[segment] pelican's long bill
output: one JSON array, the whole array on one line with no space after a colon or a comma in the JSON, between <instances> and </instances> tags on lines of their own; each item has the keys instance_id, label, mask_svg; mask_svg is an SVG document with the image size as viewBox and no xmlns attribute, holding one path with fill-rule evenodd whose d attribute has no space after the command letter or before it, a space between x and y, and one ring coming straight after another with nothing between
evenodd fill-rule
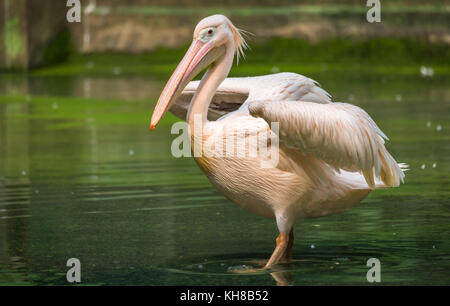
<instances>
[{"instance_id":1,"label":"pelican's long bill","mask_svg":"<svg viewBox=\"0 0 450 306\"><path fill-rule=\"evenodd\" d=\"M214 46L214 41L210 41L206 43L196 39L192 43L185 55L173 73L163 90L156 105L152 115L150 128L152 131L170 107L190 81L201 71L222 55L224 54L224 48Z\"/></svg>"}]
</instances>

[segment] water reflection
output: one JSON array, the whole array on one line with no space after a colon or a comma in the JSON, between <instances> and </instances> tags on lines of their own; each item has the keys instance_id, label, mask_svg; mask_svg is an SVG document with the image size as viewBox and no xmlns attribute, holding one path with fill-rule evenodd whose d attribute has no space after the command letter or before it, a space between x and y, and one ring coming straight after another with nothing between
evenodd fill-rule
<instances>
[{"instance_id":1,"label":"water reflection","mask_svg":"<svg viewBox=\"0 0 450 306\"><path fill-rule=\"evenodd\" d=\"M29 248L30 241L29 237L31 210L31 191L29 187L30 182L29 177L31 169L29 156L30 146L30 123L28 119L20 116L29 112L29 105L23 104L8 104L0 106L0 171L1 175L0 180L0 264L0 269L2 269L2 265L9 266L13 270L21 270L26 269L30 251ZM10 90L21 90L26 92L26 85L19 89L15 87ZM15 179L5 179L13 176Z\"/></svg>"},{"instance_id":2,"label":"water reflection","mask_svg":"<svg viewBox=\"0 0 450 306\"><path fill-rule=\"evenodd\" d=\"M292 272L288 272L280 271L278 272L273 272L269 274L273 277L273 278L275 281L277 286L287 286L292 285L293 275L293 273Z\"/></svg>"},{"instance_id":3,"label":"water reflection","mask_svg":"<svg viewBox=\"0 0 450 306\"><path fill-rule=\"evenodd\" d=\"M154 99L160 92L164 82L141 77L91 77L87 76L81 77L63 76L53 77L55 76L37 77L33 76L25 77L0 75L0 94L5 95L24 95L26 94L40 96L62 96L79 97L99 99L112 99L126 101L147 100Z\"/></svg>"},{"instance_id":4,"label":"water reflection","mask_svg":"<svg viewBox=\"0 0 450 306\"><path fill-rule=\"evenodd\" d=\"M65 284L66 260L72 257L80 258L83 266L83 279L85 283L109 284L217 285L222 284L283 285L318 284L365 284L366 262L369 257L379 257L383 265L383 282L390 284L448 284L448 219L450 215L448 198L449 146L448 112L442 110L448 105L449 91L445 77L425 80L408 76L388 79L363 78L355 83L354 76L347 77L319 74L315 76L338 100L344 100L352 93L355 104L364 107L391 139L389 150L401 161L410 164L406 185L398 189L377 191L360 205L344 214L322 219L305 220L297 224L293 263L265 273L235 275L227 270L230 266L255 265L255 260L269 258L277 232L273 221L254 216L233 205L215 191L191 159L176 159L170 156L171 137L169 127L163 126L153 134L148 133L148 114L164 83L146 78L46 77L0 77L0 95L14 97L0 104L0 283ZM394 100L398 94L402 97L400 102Z\"/></svg>"},{"instance_id":5,"label":"water reflection","mask_svg":"<svg viewBox=\"0 0 450 306\"><path fill-rule=\"evenodd\" d=\"M161 89L162 83L138 77L132 78L128 77L120 78L104 78L84 77L74 79L74 88L72 94L74 96L80 96L88 98L109 99L116 99L126 101L134 101L139 100L154 99L158 94Z\"/></svg>"}]
</instances>

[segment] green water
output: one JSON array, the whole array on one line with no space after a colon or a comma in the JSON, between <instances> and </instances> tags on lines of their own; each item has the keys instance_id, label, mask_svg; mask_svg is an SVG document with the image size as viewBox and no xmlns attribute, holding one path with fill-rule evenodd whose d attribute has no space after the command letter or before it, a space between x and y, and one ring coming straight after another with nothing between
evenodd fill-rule
<instances>
[{"instance_id":1,"label":"green water","mask_svg":"<svg viewBox=\"0 0 450 306\"><path fill-rule=\"evenodd\" d=\"M112 69L110 75L94 76L0 75L0 284L66 284L66 260L77 257L81 262L81 284L136 285L265 285L286 284L366 285L367 260L372 257L380 259L382 284L450 284L449 201L450 165L450 96L448 74L436 74L432 77L421 77L418 64L395 74L395 67L385 71L328 69L326 65L307 69L279 66L280 70L294 70L314 78L339 101L347 101L363 107L392 140L386 145L397 160L410 165L405 184L400 188L375 191L359 205L345 213L325 218L299 221L295 228L294 263L277 267L275 271L238 275L229 270L238 265L258 266L257 262L268 258L273 250L277 229L274 221L254 215L232 204L215 191L192 159L174 159L170 153L171 140L170 125L176 118L168 116L153 133L148 128L152 108L169 74L132 76L122 74L125 68ZM277 67L248 66L244 64L236 74L266 74Z\"/></svg>"}]
</instances>

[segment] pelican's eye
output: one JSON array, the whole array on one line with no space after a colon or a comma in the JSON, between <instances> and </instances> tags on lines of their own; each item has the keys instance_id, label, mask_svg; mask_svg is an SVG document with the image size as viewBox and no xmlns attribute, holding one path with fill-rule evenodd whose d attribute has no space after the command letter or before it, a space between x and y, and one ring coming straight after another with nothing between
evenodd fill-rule
<instances>
[{"instance_id":1,"label":"pelican's eye","mask_svg":"<svg viewBox=\"0 0 450 306\"><path fill-rule=\"evenodd\" d=\"M211 40L215 35L216 31L216 28L214 27L210 27L206 28L199 32L198 39L204 42Z\"/></svg>"}]
</instances>

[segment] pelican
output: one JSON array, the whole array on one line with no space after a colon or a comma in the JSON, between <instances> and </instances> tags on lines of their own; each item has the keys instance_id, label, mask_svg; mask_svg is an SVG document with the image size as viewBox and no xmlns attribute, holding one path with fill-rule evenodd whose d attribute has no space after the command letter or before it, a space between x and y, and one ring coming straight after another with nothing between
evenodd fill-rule
<instances>
[{"instance_id":1,"label":"pelican","mask_svg":"<svg viewBox=\"0 0 450 306\"><path fill-rule=\"evenodd\" d=\"M364 110L351 104L332 102L329 94L311 79L295 73L282 73L246 78L227 78L235 57L239 60L247 46L241 32L224 15L214 15L202 19L195 28L191 46L173 73L161 94L152 115L150 129L154 128L168 110L186 121L189 128L189 138L191 150L200 144L201 154L194 154L195 161L216 189L232 202L256 214L275 219L279 232L274 251L262 269L270 269L277 264L290 261L294 239L294 223L301 219L326 216L343 212L360 202L374 189L399 186L404 177L403 164L398 164L385 148L384 141L387 137ZM270 156L257 150L256 154L230 155L213 154L214 147L206 144L214 143L219 144L238 135L241 131L245 131L244 137L249 138L260 133L268 133L268 151L275 147L278 156L277 163L272 166L265 165ZM194 77L208 67L200 81L191 81ZM273 123L277 123L278 131L274 131Z\"/></svg>"}]
</instances>

